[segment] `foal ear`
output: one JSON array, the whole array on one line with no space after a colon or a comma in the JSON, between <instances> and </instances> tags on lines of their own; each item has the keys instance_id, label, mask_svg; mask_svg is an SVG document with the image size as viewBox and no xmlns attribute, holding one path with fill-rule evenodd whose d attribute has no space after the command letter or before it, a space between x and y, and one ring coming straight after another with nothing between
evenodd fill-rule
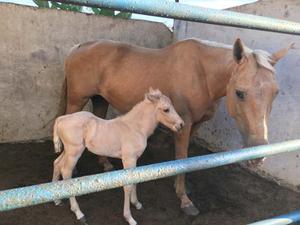
<instances>
[{"instance_id":1,"label":"foal ear","mask_svg":"<svg viewBox=\"0 0 300 225\"><path fill-rule=\"evenodd\" d=\"M149 89L149 93L154 92L154 90L150 85Z\"/></svg>"},{"instance_id":2,"label":"foal ear","mask_svg":"<svg viewBox=\"0 0 300 225\"><path fill-rule=\"evenodd\" d=\"M239 64L243 63L246 57L245 47L243 43L240 38L237 38L234 44L233 49L233 56L235 61Z\"/></svg>"},{"instance_id":3,"label":"foal ear","mask_svg":"<svg viewBox=\"0 0 300 225\"><path fill-rule=\"evenodd\" d=\"M158 89L154 90L151 86L149 89L149 92L145 94L145 98L146 98L152 102L158 101L160 98L162 94L161 93Z\"/></svg>"},{"instance_id":4,"label":"foal ear","mask_svg":"<svg viewBox=\"0 0 300 225\"><path fill-rule=\"evenodd\" d=\"M293 42L294 43L290 43L288 47L287 45L287 47L280 50L272 54L270 58L271 58L271 64L274 65L282 58L287 54L290 49L295 49L295 43Z\"/></svg>"}]
</instances>

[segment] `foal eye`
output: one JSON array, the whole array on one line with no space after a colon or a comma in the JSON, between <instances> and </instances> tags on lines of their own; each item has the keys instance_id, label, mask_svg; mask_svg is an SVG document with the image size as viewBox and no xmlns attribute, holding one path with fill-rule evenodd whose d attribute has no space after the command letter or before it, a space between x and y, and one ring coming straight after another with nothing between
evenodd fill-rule
<instances>
[{"instance_id":1,"label":"foal eye","mask_svg":"<svg viewBox=\"0 0 300 225\"><path fill-rule=\"evenodd\" d=\"M236 95L240 100L244 100L245 96L245 92L238 90L236 90Z\"/></svg>"},{"instance_id":2,"label":"foal eye","mask_svg":"<svg viewBox=\"0 0 300 225\"><path fill-rule=\"evenodd\" d=\"M167 109L162 110L166 113L168 113L170 111L168 107Z\"/></svg>"}]
</instances>

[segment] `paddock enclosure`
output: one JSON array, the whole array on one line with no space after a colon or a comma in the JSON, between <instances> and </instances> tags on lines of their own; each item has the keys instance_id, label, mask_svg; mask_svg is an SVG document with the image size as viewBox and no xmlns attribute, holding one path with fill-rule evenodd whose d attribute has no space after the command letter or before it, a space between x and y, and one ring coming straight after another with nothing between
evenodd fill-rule
<instances>
[{"instance_id":1,"label":"paddock enclosure","mask_svg":"<svg viewBox=\"0 0 300 225\"><path fill-rule=\"evenodd\" d=\"M0 170L0 207L3 211L8 204L1 202L8 189L50 182L52 173L52 162L56 156L53 152L53 146L50 140L54 118L57 113L63 79L63 61L69 50L74 44L97 39L111 39L152 48L162 48L177 40L193 37L230 44L239 36L249 48L263 49L272 52L292 42L296 42L296 49L291 50L286 58L276 66L276 75L280 88L280 94L275 100L270 120L270 143L278 143L299 138L300 66L300 26L296 21L300 22L300 4L295 0L282 1L276 0L263 0L251 4L229 9L234 11L287 20L295 22L284 26L276 26L276 19L264 24L258 22L251 27L251 20L241 21L241 24L235 24L227 18L227 22L221 22L217 19L205 22L222 25L215 25L184 21L193 20L180 13L176 17L176 10L165 13L167 17L175 17L173 33L164 24L140 20L127 20L59 10L41 9L11 4L0 3L0 42L1 65L0 76L0 97L2 105L0 109ZM197 171L187 175L187 188L191 197L201 212L197 217L187 217L182 213L173 186L173 177L139 184L138 192L145 209L141 211L132 210L133 216L142 224L170 224L178 225L191 224L195 225L244 224L285 214L299 209L300 196L299 191L299 151L269 156L263 167L255 170L250 169L244 163ZM193 139L190 148L190 156L208 155L212 152L241 148L241 140L233 121L227 114L223 101L213 120L203 124ZM86 213L88 224L126 224L122 219L122 190L119 188L78 197L79 204ZM63 207L55 207L53 202L0 213L0 225L34 224L74 224L75 218L69 210L69 203L65 201ZM139 164L141 166L174 159L171 133L159 128L149 141L149 145ZM95 156L85 153L79 163L79 176L102 173ZM289 224L292 220L296 221L299 211L283 217L286 221L277 224ZM120 1L99 1L104 6L123 10L109 3L119 4ZM158 10L146 9L140 13L162 15ZM115 167L121 170L121 163L117 160L112 160ZM287 34L253 30L257 28L276 31ZM112 117L116 114L111 108L108 117ZM138 5L127 10L138 11ZM85 4L90 2L74 1L70 2ZM132 2L127 0L120 3L119 7L123 4ZM89 103L85 109L90 110ZM90 1L94 5L98 1ZM154 0L157 4L162 1ZM205 19L199 17L203 23ZM234 28L229 25L239 26Z\"/></svg>"}]
</instances>

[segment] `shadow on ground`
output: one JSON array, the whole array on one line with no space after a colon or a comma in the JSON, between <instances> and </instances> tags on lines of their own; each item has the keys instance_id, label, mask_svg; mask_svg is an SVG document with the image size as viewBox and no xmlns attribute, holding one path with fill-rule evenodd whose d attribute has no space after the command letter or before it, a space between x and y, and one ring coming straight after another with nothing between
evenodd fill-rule
<instances>
[{"instance_id":1,"label":"shadow on ground","mask_svg":"<svg viewBox=\"0 0 300 225\"><path fill-rule=\"evenodd\" d=\"M179 204L173 186L174 177L145 183L138 185L138 196L144 206L144 210L138 211L132 208L133 217L142 225L240 225L292 211L299 207L300 195L249 173L236 165L231 165L202 171L194 172L187 175L187 183L189 195L201 212L197 217L188 217L181 213ZM53 151L53 147L50 141L37 143L15 144L0 144L0 190L41 183L50 182L52 175L52 163L56 156ZM77 198L81 208L88 220L89 225L126 225L122 217L123 199L122 188L82 196ZM76 224L75 217L69 209L69 202L65 200L63 206L57 207L51 203L0 213L0 225L65 225ZM171 136L163 132L158 132L150 138L148 148L139 163L141 165L170 160L174 159L174 150ZM78 170L80 176L101 172L95 156L89 153L85 152L78 164ZM190 156L208 154L207 150L194 144L190 144ZM119 160L113 160L114 165L119 169L121 165Z\"/></svg>"}]
</instances>

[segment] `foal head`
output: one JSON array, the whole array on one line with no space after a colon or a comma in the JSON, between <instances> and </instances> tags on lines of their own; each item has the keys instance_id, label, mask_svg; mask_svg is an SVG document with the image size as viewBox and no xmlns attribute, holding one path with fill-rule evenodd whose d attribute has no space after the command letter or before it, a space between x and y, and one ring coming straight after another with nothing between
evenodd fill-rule
<instances>
[{"instance_id":1,"label":"foal head","mask_svg":"<svg viewBox=\"0 0 300 225\"><path fill-rule=\"evenodd\" d=\"M177 114L171 101L168 97L162 94L158 89L154 90L150 88L148 93L145 94L145 100L151 102L149 103L154 104L155 110L155 116L158 122L162 123L164 125L172 130L176 132L180 130L184 125L184 123L180 116Z\"/></svg>"},{"instance_id":2,"label":"foal head","mask_svg":"<svg viewBox=\"0 0 300 225\"><path fill-rule=\"evenodd\" d=\"M261 50L253 50L249 49L242 43L240 39L237 39L233 48L233 55L236 65L227 87L227 105L229 113L236 121L243 139L244 143L247 147L265 144L268 144L268 123L273 101L278 94L279 88L274 76L275 70L273 66L283 57L287 54L288 50L293 47L293 44L275 53L271 54ZM257 165L262 163L264 159L250 161L250 165Z\"/></svg>"}]
</instances>

